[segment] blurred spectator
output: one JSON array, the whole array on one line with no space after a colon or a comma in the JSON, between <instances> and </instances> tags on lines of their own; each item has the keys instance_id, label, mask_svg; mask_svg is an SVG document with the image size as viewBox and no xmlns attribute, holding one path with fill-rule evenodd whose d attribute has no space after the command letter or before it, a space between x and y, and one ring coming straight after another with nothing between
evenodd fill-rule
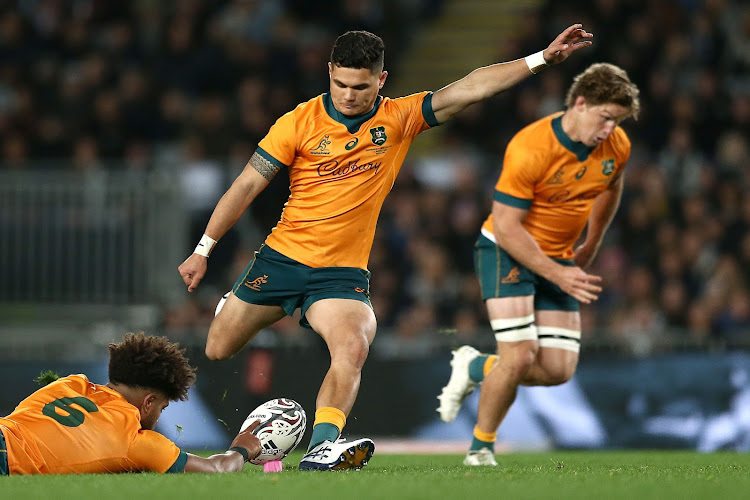
<instances>
[{"instance_id":1,"label":"blurred spectator","mask_svg":"<svg viewBox=\"0 0 750 500\"><path fill-rule=\"evenodd\" d=\"M627 351L644 354L659 348L665 337L684 343L749 343L750 333L750 6L738 0L679 1L599 0L592 2L543 2L508 39L498 41L498 58L519 57L540 49L573 16L597 34L592 49L464 112L440 130L439 145L421 156L412 151L383 209L370 260L373 304L381 327L379 338L393 336L394 344L382 344L388 352L426 349L426 340L446 331L464 337L491 338L472 269L472 245L488 209L507 140L522 126L563 107L564 83L593 61L610 61L624 67L643 91L641 120L625 125L633 144L622 203L592 271L604 277L604 291L596 304L583 308L584 332L594 345L623 342ZM34 0L0 3L0 171L53 167L74 171L92 187L91 198L101 205L102 171L123 167L132 173L165 170L178 173L191 223L188 245L197 240L219 196L238 173L274 121L294 105L328 89L327 61L332 40L346 29L371 29L383 37L391 55L386 67L395 66L432 16L441 16L440 0L385 1L355 0L308 2L261 0L78 2ZM263 235L276 223L288 193L288 174L283 170L249 209L250 220L240 222L215 250L207 295L166 308L164 322L169 332L206 329L221 292L229 288ZM273 327L281 335L294 338L299 330L294 321L284 321Z\"/></svg>"}]
</instances>

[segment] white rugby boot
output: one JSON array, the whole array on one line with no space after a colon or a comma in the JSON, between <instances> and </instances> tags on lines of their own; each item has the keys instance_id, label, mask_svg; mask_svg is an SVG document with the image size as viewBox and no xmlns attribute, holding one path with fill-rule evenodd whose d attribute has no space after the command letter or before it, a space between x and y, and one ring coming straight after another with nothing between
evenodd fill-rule
<instances>
[{"instance_id":1,"label":"white rugby boot","mask_svg":"<svg viewBox=\"0 0 750 500\"><path fill-rule=\"evenodd\" d=\"M338 439L335 443L328 440L321 442L306 453L301 460L299 464L299 470L340 470L353 469L358 470L367 465L374 452L374 442L368 438L364 438L352 441L346 441L342 439Z\"/></svg>"},{"instance_id":2,"label":"white rugby boot","mask_svg":"<svg viewBox=\"0 0 750 500\"><path fill-rule=\"evenodd\" d=\"M440 402L438 410L441 420L445 422L452 422L456 417L464 401L475 389L478 384L471 379L469 375L469 363L481 354L478 350L468 345L464 345L451 352L453 356L450 363L452 368L450 377L448 383L442 389L441 394L437 397Z\"/></svg>"},{"instance_id":3,"label":"white rugby boot","mask_svg":"<svg viewBox=\"0 0 750 500\"><path fill-rule=\"evenodd\" d=\"M469 451L466 456L463 462L463 465L468 466L497 466L498 464L494 458L494 454L489 448L480 448L482 449Z\"/></svg>"}]
</instances>

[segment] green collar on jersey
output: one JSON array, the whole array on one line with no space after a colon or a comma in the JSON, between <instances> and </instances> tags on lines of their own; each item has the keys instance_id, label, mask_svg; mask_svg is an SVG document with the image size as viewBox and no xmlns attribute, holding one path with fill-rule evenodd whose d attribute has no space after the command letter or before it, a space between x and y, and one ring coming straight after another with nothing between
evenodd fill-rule
<instances>
[{"instance_id":1,"label":"green collar on jersey","mask_svg":"<svg viewBox=\"0 0 750 500\"><path fill-rule=\"evenodd\" d=\"M324 106L327 113L332 119L344 125L350 134L354 134L357 133L362 124L369 120L377 111L383 99L382 96L378 95L374 104L373 109L366 113L351 117L341 114L334 106L331 97L329 93L324 93L322 97Z\"/></svg>"},{"instance_id":2,"label":"green collar on jersey","mask_svg":"<svg viewBox=\"0 0 750 500\"><path fill-rule=\"evenodd\" d=\"M580 142L573 141L564 131L562 125L562 114L552 120L552 128L557 138L561 145L573 153L577 156L578 161L585 161L589 155L596 147L590 147Z\"/></svg>"}]
</instances>

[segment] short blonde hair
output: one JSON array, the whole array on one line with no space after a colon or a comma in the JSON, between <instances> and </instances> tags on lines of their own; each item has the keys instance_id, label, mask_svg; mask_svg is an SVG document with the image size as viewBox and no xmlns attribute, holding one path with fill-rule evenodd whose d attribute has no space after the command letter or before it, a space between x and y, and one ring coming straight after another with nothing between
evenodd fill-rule
<instances>
[{"instance_id":1,"label":"short blonde hair","mask_svg":"<svg viewBox=\"0 0 750 500\"><path fill-rule=\"evenodd\" d=\"M639 89L630 79L625 70L615 65L608 63L596 63L591 65L584 71L575 77L566 97L566 104L569 109L574 105L577 96L583 96L588 104L595 105L613 103L629 109L632 117L637 120L640 110Z\"/></svg>"}]
</instances>

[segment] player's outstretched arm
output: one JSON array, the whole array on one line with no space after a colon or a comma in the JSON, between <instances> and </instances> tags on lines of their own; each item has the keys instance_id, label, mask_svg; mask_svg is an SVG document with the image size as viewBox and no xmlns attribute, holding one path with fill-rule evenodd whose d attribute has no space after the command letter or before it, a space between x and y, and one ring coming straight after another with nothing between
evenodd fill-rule
<instances>
[{"instance_id":1,"label":"player's outstretched arm","mask_svg":"<svg viewBox=\"0 0 750 500\"><path fill-rule=\"evenodd\" d=\"M591 44L592 34L585 31L580 24L574 24L558 35L555 39L545 50L522 59L492 65L476 69L463 78L435 92L432 99L432 105L435 116L438 122L443 123L468 106L488 98L513 86L549 65L561 63L574 52Z\"/></svg>"},{"instance_id":2,"label":"player's outstretched arm","mask_svg":"<svg viewBox=\"0 0 750 500\"><path fill-rule=\"evenodd\" d=\"M494 201L492 214L494 233L497 243L522 265L538 275L556 284L566 293L583 303L589 303L596 300L601 290L600 283L601 277L589 274L576 266L563 266L544 254L536 241L522 225L528 210L513 207Z\"/></svg>"},{"instance_id":3,"label":"player's outstretched arm","mask_svg":"<svg viewBox=\"0 0 750 500\"><path fill-rule=\"evenodd\" d=\"M237 221L260 192L264 189L280 169L255 152L241 174L240 174L220 200L214 210L205 231L205 235L213 241L209 244L202 239L195 251L178 267L178 271L191 293L198 285L206 273L207 267L207 261L206 252L198 252L200 246L206 244L213 246Z\"/></svg>"},{"instance_id":4,"label":"player's outstretched arm","mask_svg":"<svg viewBox=\"0 0 750 500\"><path fill-rule=\"evenodd\" d=\"M220 454L216 454L206 458L191 454L187 454L188 458L184 470L186 472L218 473L237 472L242 470L245 462L258 456L261 452L260 440L253 434L253 430L259 425L260 420L257 420L236 436L227 452Z\"/></svg>"}]
</instances>

